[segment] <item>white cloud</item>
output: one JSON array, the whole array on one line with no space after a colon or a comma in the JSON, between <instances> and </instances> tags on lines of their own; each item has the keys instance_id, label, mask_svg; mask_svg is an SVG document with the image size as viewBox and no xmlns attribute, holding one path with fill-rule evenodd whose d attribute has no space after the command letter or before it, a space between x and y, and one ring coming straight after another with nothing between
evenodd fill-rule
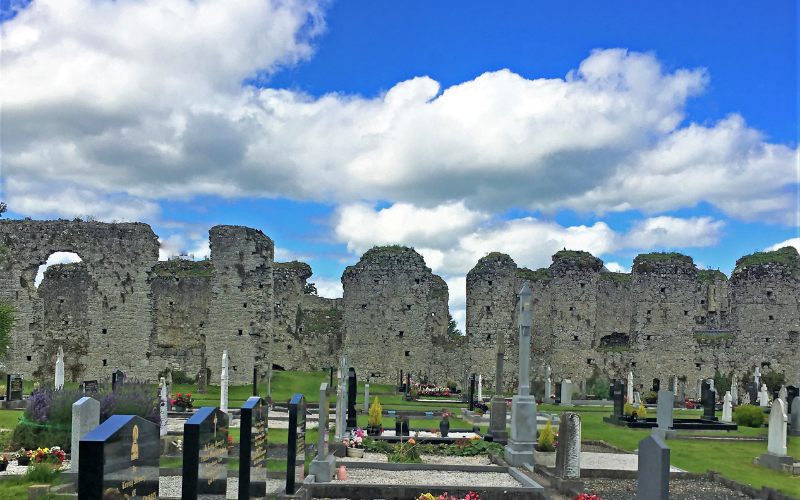
<instances>
[{"instance_id":1,"label":"white cloud","mask_svg":"<svg viewBox=\"0 0 800 500\"><path fill-rule=\"evenodd\" d=\"M690 247L704 247L716 245L723 235L722 231L725 226L725 222L715 220L711 217L678 218L666 216L660 216L647 219L636 223L625 236L624 245L629 248L646 248L669 247L673 248Z\"/></svg>"},{"instance_id":2,"label":"white cloud","mask_svg":"<svg viewBox=\"0 0 800 500\"><path fill-rule=\"evenodd\" d=\"M329 279L324 277L317 277L313 276L307 281L315 284L319 296L329 298L341 298L343 295L343 288L340 280Z\"/></svg>"},{"instance_id":3,"label":"white cloud","mask_svg":"<svg viewBox=\"0 0 800 500\"><path fill-rule=\"evenodd\" d=\"M609 271L617 273L630 273L631 270L616 262L609 262L603 264Z\"/></svg>"},{"instance_id":4,"label":"white cloud","mask_svg":"<svg viewBox=\"0 0 800 500\"><path fill-rule=\"evenodd\" d=\"M790 246L795 247L800 253L800 238L792 238L785 241L771 246L764 249L765 252L774 251L780 249L784 247Z\"/></svg>"},{"instance_id":5,"label":"white cloud","mask_svg":"<svg viewBox=\"0 0 800 500\"><path fill-rule=\"evenodd\" d=\"M66 264L78 262L82 262L80 256L72 252L62 252L55 252L49 256L45 264L40 265L34 280L34 286L38 288L43 280L44 278L44 274L48 267L60 264Z\"/></svg>"},{"instance_id":6,"label":"white cloud","mask_svg":"<svg viewBox=\"0 0 800 500\"><path fill-rule=\"evenodd\" d=\"M451 276L445 279L447 283L449 291L449 310L457 324L457 328L464 334L466 331L466 276Z\"/></svg>"},{"instance_id":7,"label":"white cloud","mask_svg":"<svg viewBox=\"0 0 800 500\"><path fill-rule=\"evenodd\" d=\"M168 260L172 257L180 255L186 255L193 256L196 261L205 259L210 257L210 244L207 236L204 238L188 239L184 233L176 233L166 237L159 237L159 260L163 261Z\"/></svg>"},{"instance_id":8,"label":"white cloud","mask_svg":"<svg viewBox=\"0 0 800 500\"><path fill-rule=\"evenodd\" d=\"M388 214L418 227L387 231L379 220L375 228L383 238L430 239L429 228L417 218L423 210L452 219L453 230L515 207L553 211L563 208L596 213L632 209L657 213L708 201L734 217L787 223L795 177L792 148L769 143L736 114L713 125L681 126L687 100L705 90L709 77L704 69L666 71L653 55L615 49L594 51L563 79L528 80L508 70L490 72L442 91L438 82L424 76L400 82L377 98L332 94L314 98L296 91L242 86L244 79L265 76L313 55L312 39L324 29L321 8L312 0L119 0L110 3L87 0L36 0L3 25L3 167L10 210L20 213L72 215L74 206L95 199L89 207L104 217L145 218L158 216L157 199L185 199L206 194L234 197L275 196L342 203L354 218L361 202L385 201L399 206ZM451 240L454 233L443 230L438 237ZM461 202L465 213L454 213Z\"/></svg>"}]
</instances>

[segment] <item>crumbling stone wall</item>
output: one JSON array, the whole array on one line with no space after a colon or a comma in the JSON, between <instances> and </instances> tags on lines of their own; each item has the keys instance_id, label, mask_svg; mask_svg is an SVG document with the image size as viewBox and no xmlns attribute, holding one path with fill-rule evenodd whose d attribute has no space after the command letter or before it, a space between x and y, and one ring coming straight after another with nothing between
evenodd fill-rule
<instances>
[{"instance_id":1,"label":"crumbling stone wall","mask_svg":"<svg viewBox=\"0 0 800 500\"><path fill-rule=\"evenodd\" d=\"M613 378L624 378L628 371L634 372L636 390L649 391L655 377L666 383L670 374L679 376L679 389L689 396L697 396L697 379L713 377L717 369L723 374L737 373L741 378L756 366L769 367L785 373L789 382L800 381L800 333L800 284L797 261L793 264L767 262L737 268L729 283L723 273L698 270L690 257L677 254L648 254L637 256L631 274L611 273L604 269L601 261L584 252L563 251L556 254L550 267L536 271L520 270L509 257L494 253L481 260L468 276L467 299L467 333L471 363L485 376L494 373L494 346L484 345L492 327L516 335L517 308L516 294L527 281L533 293L532 368L534 379L543 376L543 365L551 365L554 382L569 377L578 388L581 381L600 374ZM490 323L485 307L489 302L494 315L504 318L500 323ZM506 374L518 372L517 360L507 358ZM510 376L503 379L507 390L516 389L517 380Z\"/></svg>"}]
</instances>

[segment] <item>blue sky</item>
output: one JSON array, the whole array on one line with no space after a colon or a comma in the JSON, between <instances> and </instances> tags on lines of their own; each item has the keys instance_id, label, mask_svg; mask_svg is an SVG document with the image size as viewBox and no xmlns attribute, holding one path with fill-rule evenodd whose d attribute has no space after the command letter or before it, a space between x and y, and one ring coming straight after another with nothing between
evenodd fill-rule
<instances>
[{"instance_id":1,"label":"blue sky","mask_svg":"<svg viewBox=\"0 0 800 500\"><path fill-rule=\"evenodd\" d=\"M551 253L563 247L590 250L614 270L628 270L638 252L670 250L690 254L699 265L730 272L739 256L781 244L798 245L798 13L795 1L751 2L496 2L337 2L245 0L34 0L0 0L4 75L0 173L10 217L56 218L92 214L103 220L140 220L150 223L162 240L163 254L207 251L207 229L216 224L241 224L261 229L276 242L278 259L309 261L323 295L340 295L340 272L374 244L414 245L450 286L451 310L463 322L464 275L485 252L503 251L528 268L548 266Z\"/></svg>"}]
</instances>

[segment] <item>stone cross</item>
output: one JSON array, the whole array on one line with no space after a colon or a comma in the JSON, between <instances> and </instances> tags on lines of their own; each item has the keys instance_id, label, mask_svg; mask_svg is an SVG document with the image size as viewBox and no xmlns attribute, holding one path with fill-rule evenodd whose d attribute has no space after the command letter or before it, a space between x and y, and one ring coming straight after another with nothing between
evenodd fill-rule
<instances>
[{"instance_id":1,"label":"stone cross","mask_svg":"<svg viewBox=\"0 0 800 500\"><path fill-rule=\"evenodd\" d=\"M100 403L96 400L90 397L83 397L72 405L72 424L71 441L72 445L71 458L71 470L77 473L79 466L79 440L99 425L100 413Z\"/></svg>"},{"instance_id":2,"label":"stone cross","mask_svg":"<svg viewBox=\"0 0 800 500\"><path fill-rule=\"evenodd\" d=\"M669 500L670 449L658 435L651 435L639 441L638 464L638 485L636 498L644 500Z\"/></svg>"},{"instance_id":3,"label":"stone cross","mask_svg":"<svg viewBox=\"0 0 800 500\"><path fill-rule=\"evenodd\" d=\"M732 403L735 405L738 405L738 375L734 374L733 377L731 388Z\"/></svg>"},{"instance_id":4,"label":"stone cross","mask_svg":"<svg viewBox=\"0 0 800 500\"><path fill-rule=\"evenodd\" d=\"M551 396L552 392L551 383L551 369L548 364L545 369L545 384L543 400L548 400Z\"/></svg>"},{"instance_id":5,"label":"stone cross","mask_svg":"<svg viewBox=\"0 0 800 500\"><path fill-rule=\"evenodd\" d=\"M723 404L722 415L721 422L732 422L732 404L733 398L730 391L727 391L723 399Z\"/></svg>"},{"instance_id":6,"label":"stone cross","mask_svg":"<svg viewBox=\"0 0 800 500\"><path fill-rule=\"evenodd\" d=\"M556 476L563 478L576 479L580 478L581 431L581 421L579 413L575 412L564 412L561 416L558 441L556 453Z\"/></svg>"},{"instance_id":7,"label":"stone cross","mask_svg":"<svg viewBox=\"0 0 800 500\"><path fill-rule=\"evenodd\" d=\"M519 386L518 395L523 396L530 396L530 390L529 383L530 377L530 339L532 322L530 300L531 292L526 282L519 293L520 307L519 330L520 335L519 348Z\"/></svg>"},{"instance_id":8,"label":"stone cross","mask_svg":"<svg viewBox=\"0 0 800 500\"><path fill-rule=\"evenodd\" d=\"M228 351L224 349L222 360L221 384L220 409L223 412L227 414L228 412L228 381L229 383Z\"/></svg>"},{"instance_id":9,"label":"stone cross","mask_svg":"<svg viewBox=\"0 0 800 500\"><path fill-rule=\"evenodd\" d=\"M787 456L787 434L786 430L787 416L784 410L784 405L782 400L776 399L771 408L769 418L768 445L768 452L775 455L782 456Z\"/></svg>"},{"instance_id":10,"label":"stone cross","mask_svg":"<svg viewBox=\"0 0 800 500\"><path fill-rule=\"evenodd\" d=\"M58 351L56 364L55 367L55 389L58 390L63 389L64 385L64 358L63 347L60 346Z\"/></svg>"},{"instance_id":11,"label":"stone cross","mask_svg":"<svg viewBox=\"0 0 800 500\"><path fill-rule=\"evenodd\" d=\"M659 429L669 430L673 425L673 408L674 396L671 391L658 391L657 410L657 425Z\"/></svg>"},{"instance_id":12,"label":"stone cross","mask_svg":"<svg viewBox=\"0 0 800 500\"><path fill-rule=\"evenodd\" d=\"M766 384L762 384L760 392L758 397L758 401L761 407L765 407L769 406L769 400L767 388Z\"/></svg>"},{"instance_id":13,"label":"stone cross","mask_svg":"<svg viewBox=\"0 0 800 500\"><path fill-rule=\"evenodd\" d=\"M633 405L634 400L634 396L633 375L630 371L627 377L627 401Z\"/></svg>"},{"instance_id":14,"label":"stone cross","mask_svg":"<svg viewBox=\"0 0 800 500\"><path fill-rule=\"evenodd\" d=\"M165 378L161 377L159 386L160 392L160 399L159 403L160 415L160 436L165 436L168 432L167 424L168 416L168 409L170 405L169 399L170 395L167 386Z\"/></svg>"}]
</instances>

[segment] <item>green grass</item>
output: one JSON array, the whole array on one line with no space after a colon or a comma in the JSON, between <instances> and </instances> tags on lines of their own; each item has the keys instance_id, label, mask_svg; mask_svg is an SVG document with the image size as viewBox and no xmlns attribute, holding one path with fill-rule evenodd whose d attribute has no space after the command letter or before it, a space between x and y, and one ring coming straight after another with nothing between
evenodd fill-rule
<instances>
[{"instance_id":1,"label":"green grass","mask_svg":"<svg viewBox=\"0 0 800 500\"><path fill-rule=\"evenodd\" d=\"M735 273L747 266L770 263L776 263L796 267L800 258L797 251L794 247L788 246L777 250L768 252L758 252L744 256L737 260L734 272Z\"/></svg>"},{"instance_id":2,"label":"green grass","mask_svg":"<svg viewBox=\"0 0 800 500\"><path fill-rule=\"evenodd\" d=\"M547 268L540 268L535 271L523 267L516 270L516 276L533 281L547 281L551 280L550 270Z\"/></svg>"}]
</instances>

